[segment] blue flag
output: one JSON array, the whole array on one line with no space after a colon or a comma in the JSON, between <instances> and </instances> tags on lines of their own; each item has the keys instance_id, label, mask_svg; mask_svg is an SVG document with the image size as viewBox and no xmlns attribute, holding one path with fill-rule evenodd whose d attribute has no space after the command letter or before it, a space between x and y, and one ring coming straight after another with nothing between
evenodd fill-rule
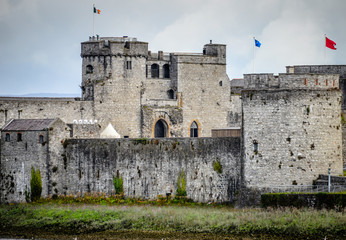
<instances>
[{"instance_id":1,"label":"blue flag","mask_svg":"<svg viewBox=\"0 0 346 240\"><path fill-rule=\"evenodd\" d=\"M257 40L255 38L255 45L256 47L260 47L261 45L261 43Z\"/></svg>"}]
</instances>

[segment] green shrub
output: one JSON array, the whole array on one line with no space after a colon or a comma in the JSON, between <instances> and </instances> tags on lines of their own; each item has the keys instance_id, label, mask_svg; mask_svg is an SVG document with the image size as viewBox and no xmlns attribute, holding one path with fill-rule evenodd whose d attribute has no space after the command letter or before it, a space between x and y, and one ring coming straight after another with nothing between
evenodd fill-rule
<instances>
[{"instance_id":1,"label":"green shrub","mask_svg":"<svg viewBox=\"0 0 346 240\"><path fill-rule=\"evenodd\" d=\"M217 173L221 174L222 172L222 166L219 160L218 159L215 161L213 161L213 168Z\"/></svg>"},{"instance_id":2,"label":"green shrub","mask_svg":"<svg viewBox=\"0 0 346 240\"><path fill-rule=\"evenodd\" d=\"M123 194L123 181L122 177L114 177L113 182L116 194Z\"/></svg>"},{"instance_id":3,"label":"green shrub","mask_svg":"<svg viewBox=\"0 0 346 240\"><path fill-rule=\"evenodd\" d=\"M312 207L318 209L324 209L322 208L330 209L343 210L346 206L346 193L270 193L266 194L261 194L261 206L265 208L272 207L276 208L283 207L293 207L297 208L308 207Z\"/></svg>"},{"instance_id":4,"label":"green shrub","mask_svg":"<svg viewBox=\"0 0 346 240\"><path fill-rule=\"evenodd\" d=\"M140 144L141 144L145 145L149 142L147 138L136 138L138 139L134 139L133 141L135 145Z\"/></svg>"},{"instance_id":5,"label":"green shrub","mask_svg":"<svg viewBox=\"0 0 346 240\"><path fill-rule=\"evenodd\" d=\"M40 199L42 191L42 183L40 170L38 168L35 172L35 170L33 166L31 169L31 178L30 182L31 192L30 197L31 195L31 201L34 202Z\"/></svg>"},{"instance_id":6,"label":"green shrub","mask_svg":"<svg viewBox=\"0 0 346 240\"><path fill-rule=\"evenodd\" d=\"M183 196L187 196L186 189L186 179L184 171L182 170L179 174L177 180L177 187L176 196L180 196L179 197Z\"/></svg>"}]
</instances>

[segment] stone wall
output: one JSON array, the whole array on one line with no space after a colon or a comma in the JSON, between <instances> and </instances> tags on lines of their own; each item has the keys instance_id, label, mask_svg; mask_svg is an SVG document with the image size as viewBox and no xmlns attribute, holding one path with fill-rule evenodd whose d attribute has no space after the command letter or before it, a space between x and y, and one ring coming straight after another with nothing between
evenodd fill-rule
<instances>
[{"instance_id":1,"label":"stone wall","mask_svg":"<svg viewBox=\"0 0 346 240\"><path fill-rule=\"evenodd\" d=\"M65 123L71 123L75 120L85 119L90 120L90 119L95 120L95 115L93 110L91 101L78 101L73 98L14 98L0 97L0 126L4 126L5 122L12 118L15 119L37 119L54 118L58 118L62 119Z\"/></svg>"},{"instance_id":2,"label":"stone wall","mask_svg":"<svg viewBox=\"0 0 346 240\"><path fill-rule=\"evenodd\" d=\"M197 139L181 138L172 138L170 139L151 139L147 140L137 139L102 140L98 139L76 139L68 140L66 146L66 170L62 168L63 174L61 179L64 184L62 194L73 194L89 192L103 192L109 194L114 191L113 182L113 176L122 176L124 183L125 197L138 197L148 199L154 199L159 195L165 196L167 192L175 196L177 187L177 178L180 172L184 171L186 178L186 189L188 197L198 202L224 202L233 201L240 182L240 138L201 138ZM212 165L218 161L222 167L222 174L215 171Z\"/></svg>"},{"instance_id":3,"label":"stone wall","mask_svg":"<svg viewBox=\"0 0 346 240\"><path fill-rule=\"evenodd\" d=\"M255 90L244 90L242 94L243 124L244 168L245 175L244 184L249 187L265 187L271 185L311 185L313 180L317 178L319 174L328 172L329 163L331 166L333 175L342 174L342 143L340 113L341 101L341 92L331 86L329 89L277 89L271 88ZM299 81L304 80L305 76L296 75Z\"/></svg>"},{"instance_id":4,"label":"stone wall","mask_svg":"<svg viewBox=\"0 0 346 240\"><path fill-rule=\"evenodd\" d=\"M169 96L168 91L173 89L172 88L171 79L164 79L160 78L162 79L147 79L143 84L143 95L142 97L145 104L146 100L153 99L159 100L166 99L164 100L169 99Z\"/></svg>"}]
</instances>

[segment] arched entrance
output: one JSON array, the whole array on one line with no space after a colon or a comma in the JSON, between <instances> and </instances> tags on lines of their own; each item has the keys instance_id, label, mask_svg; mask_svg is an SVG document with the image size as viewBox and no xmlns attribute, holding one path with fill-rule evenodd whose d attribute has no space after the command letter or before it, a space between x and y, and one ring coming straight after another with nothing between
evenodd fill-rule
<instances>
[{"instance_id":1,"label":"arched entrance","mask_svg":"<svg viewBox=\"0 0 346 240\"><path fill-rule=\"evenodd\" d=\"M168 130L168 126L166 122L162 119L161 119L157 121L155 125L154 135L156 137L154 138L167 137Z\"/></svg>"}]
</instances>

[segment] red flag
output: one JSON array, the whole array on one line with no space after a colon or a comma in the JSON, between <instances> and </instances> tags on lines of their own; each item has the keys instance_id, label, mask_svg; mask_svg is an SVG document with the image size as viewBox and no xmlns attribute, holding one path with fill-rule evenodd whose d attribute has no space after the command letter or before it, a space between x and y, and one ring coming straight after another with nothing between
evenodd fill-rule
<instances>
[{"instance_id":1,"label":"red flag","mask_svg":"<svg viewBox=\"0 0 346 240\"><path fill-rule=\"evenodd\" d=\"M326 37L326 47L330 48L331 49L336 50L335 45L337 44L335 42Z\"/></svg>"}]
</instances>

